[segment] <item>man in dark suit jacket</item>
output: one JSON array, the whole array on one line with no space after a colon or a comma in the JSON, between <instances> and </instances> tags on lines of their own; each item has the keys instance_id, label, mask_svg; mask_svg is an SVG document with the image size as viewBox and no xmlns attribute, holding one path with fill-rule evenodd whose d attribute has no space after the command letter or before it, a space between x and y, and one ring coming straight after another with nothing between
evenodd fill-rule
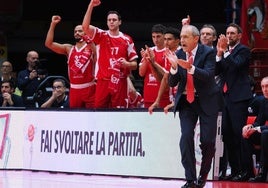
<instances>
[{"instance_id":1,"label":"man in dark suit jacket","mask_svg":"<svg viewBox=\"0 0 268 188\"><path fill-rule=\"evenodd\" d=\"M248 75L249 71L250 57L251 52L249 48L241 44L240 40L242 36L242 29L236 24L231 23L226 30L226 36L221 34L218 40L217 47L217 54L216 58L217 64L217 74L221 74L224 81L224 94L225 106L223 110L223 125L222 129L223 139L225 145L229 163L231 168L231 174L230 178L234 181L247 181L252 175L253 170L251 169L251 165L243 164L242 153L247 151L248 147L241 144L242 137L241 130L246 123L248 115L248 105L253 96L252 95L250 80Z\"/></svg>"},{"instance_id":2,"label":"man in dark suit jacket","mask_svg":"<svg viewBox=\"0 0 268 188\"><path fill-rule=\"evenodd\" d=\"M247 155L244 157L248 157L248 162L252 157L252 153L253 153L252 149L254 145L260 145L261 149L260 156L260 170L258 174L253 178L249 179L249 181L254 182L267 182L268 164L268 144L267 146L268 140L268 77L264 77L261 82L261 86L263 94L263 96L259 96L258 98L259 106L257 118L256 118L254 123L253 124L249 124L243 127L243 129L242 134L244 138L243 142L248 142L252 145L250 153L243 153L243 155Z\"/></svg>"},{"instance_id":3,"label":"man in dark suit jacket","mask_svg":"<svg viewBox=\"0 0 268 188\"><path fill-rule=\"evenodd\" d=\"M23 101L22 97L15 94L14 95L15 87L13 80L3 80L1 83L0 103L0 106L3 107L24 107Z\"/></svg>"},{"instance_id":4,"label":"man in dark suit jacket","mask_svg":"<svg viewBox=\"0 0 268 188\"><path fill-rule=\"evenodd\" d=\"M219 102L218 98L219 94L219 87L217 87L215 80L215 51L210 47L198 43L200 34L198 29L192 25L184 25L181 31L181 45L182 49L176 52L176 54L169 52L166 55L171 65L171 69L169 75L169 84L172 88L178 85L178 88L175 100L174 113L178 110L180 119L181 129L180 147L182 160L182 164L185 170L185 174L187 182L181 188L204 187L207 179L207 176L211 168L211 163L215 153L215 145L217 122L219 107ZM198 118L200 122L200 147L202 151L202 158L201 167L198 178L196 178L196 163L194 143L194 133ZM193 77L195 93L195 97L193 102L188 102L186 96L187 74L191 74ZM193 64L189 64L189 53L193 54Z\"/></svg>"}]
</instances>

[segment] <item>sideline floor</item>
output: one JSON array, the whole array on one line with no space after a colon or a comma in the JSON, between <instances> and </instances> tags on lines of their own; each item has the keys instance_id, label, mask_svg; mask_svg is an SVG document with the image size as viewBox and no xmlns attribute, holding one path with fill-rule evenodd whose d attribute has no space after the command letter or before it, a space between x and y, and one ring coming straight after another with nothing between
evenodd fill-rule
<instances>
[{"instance_id":1,"label":"sideline floor","mask_svg":"<svg viewBox=\"0 0 268 188\"><path fill-rule=\"evenodd\" d=\"M111 176L90 175L76 174L57 173L53 173L38 171L8 170L0 170L0 188L180 188L185 182L182 180L173 179L171 180L151 178L142 178ZM268 184L262 183L249 183L243 182L243 183L224 181L208 181L205 187L208 188L257 188L261 187L264 188L268 188Z\"/></svg>"}]
</instances>

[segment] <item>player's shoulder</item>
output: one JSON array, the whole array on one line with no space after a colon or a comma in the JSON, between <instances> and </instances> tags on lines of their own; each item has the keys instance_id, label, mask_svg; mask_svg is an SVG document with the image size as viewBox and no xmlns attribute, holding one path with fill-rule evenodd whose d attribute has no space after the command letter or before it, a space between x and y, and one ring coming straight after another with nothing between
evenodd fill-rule
<instances>
[{"instance_id":1,"label":"player's shoulder","mask_svg":"<svg viewBox=\"0 0 268 188\"><path fill-rule=\"evenodd\" d=\"M124 39L128 40L133 41L132 37L128 34L126 33L121 32L118 34L124 38Z\"/></svg>"}]
</instances>

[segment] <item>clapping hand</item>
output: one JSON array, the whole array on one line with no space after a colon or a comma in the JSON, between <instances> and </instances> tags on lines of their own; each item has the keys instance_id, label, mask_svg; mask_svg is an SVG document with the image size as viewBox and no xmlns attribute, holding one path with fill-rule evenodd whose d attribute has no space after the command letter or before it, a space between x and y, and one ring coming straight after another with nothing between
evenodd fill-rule
<instances>
[{"instance_id":1,"label":"clapping hand","mask_svg":"<svg viewBox=\"0 0 268 188\"><path fill-rule=\"evenodd\" d=\"M177 64L178 59L175 53L168 49L166 49L165 54L166 57L171 65L171 66L175 71L177 69L178 63Z\"/></svg>"},{"instance_id":2,"label":"clapping hand","mask_svg":"<svg viewBox=\"0 0 268 188\"><path fill-rule=\"evenodd\" d=\"M226 36L222 34L221 34L218 39L217 44L217 55L220 56L228 49L228 40Z\"/></svg>"},{"instance_id":3,"label":"clapping hand","mask_svg":"<svg viewBox=\"0 0 268 188\"><path fill-rule=\"evenodd\" d=\"M178 59L175 53L167 49L165 55L167 59L168 59L171 64L171 67L175 70L176 70L178 65L185 69L187 69L187 70L191 68L192 67L191 63L188 63L190 62L183 59Z\"/></svg>"},{"instance_id":4,"label":"clapping hand","mask_svg":"<svg viewBox=\"0 0 268 188\"><path fill-rule=\"evenodd\" d=\"M153 63L155 60L155 55L152 49L150 49L146 44L145 46L147 55L146 56L151 63Z\"/></svg>"}]
</instances>

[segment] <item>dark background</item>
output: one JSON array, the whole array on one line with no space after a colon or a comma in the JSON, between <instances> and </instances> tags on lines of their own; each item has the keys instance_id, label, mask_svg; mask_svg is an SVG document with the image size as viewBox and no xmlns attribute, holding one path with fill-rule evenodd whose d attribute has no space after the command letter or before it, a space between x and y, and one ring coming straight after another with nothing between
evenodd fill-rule
<instances>
[{"instance_id":1,"label":"dark background","mask_svg":"<svg viewBox=\"0 0 268 188\"><path fill-rule=\"evenodd\" d=\"M158 2L154 0L103 0L100 6L95 8L93 14L93 20L100 21L106 21L106 13L110 10L116 10L120 12L124 21L131 22L177 22L179 21L188 14L191 15L195 22L225 22L225 11L227 0L204 0L200 1L196 0L183 0L185 1L167 0ZM67 1L55 0L38 1L28 0L23 2L24 9L23 14L24 19L34 20L47 20L52 14L58 14L67 20L76 20L81 21L90 1L86 0Z\"/></svg>"},{"instance_id":2,"label":"dark background","mask_svg":"<svg viewBox=\"0 0 268 188\"><path fill-rule=\"evenodd\" d=\"M76 24L80 24L88 5L89 0L64 1L62 0L48 0L42 1L34 0L0 0L0 30L6 38L7 52L7 57L13 64L16 72L25 68L26 64L25 60L26 54L29 50L38 50L41 59L47 59L46 67L51 75L62 75L67 77L67 72L66 57L61 55L56 54L45 47L44 42L52 15L56 14L62 16L62 21L57 27L55 33L55 41L65 43L73 43L73 29ZM226 24L231 22L231 15L233 11L230 7L230 0L202 0L204 1L192 0L179 1L173 0L167 0L160 2L149 0L137 0L133 1L121 0L103 0L100 6L94 8L92 18L93 25L106 29L106 15L109 10L117 10L121 14L123 23L120 30L132 36L136 46L138 53L145 44L152 45L151 38L151 26L156 23L161 23L168 26L180 27L181 23L181 19L189 15L191 16L191 23L199 28L206 23L210 23L214 25L219 33L224 32ZM133 75L140 80L136 70ZM241 1L237 1L239 6Z\"/></svg>"}]
</instances>

